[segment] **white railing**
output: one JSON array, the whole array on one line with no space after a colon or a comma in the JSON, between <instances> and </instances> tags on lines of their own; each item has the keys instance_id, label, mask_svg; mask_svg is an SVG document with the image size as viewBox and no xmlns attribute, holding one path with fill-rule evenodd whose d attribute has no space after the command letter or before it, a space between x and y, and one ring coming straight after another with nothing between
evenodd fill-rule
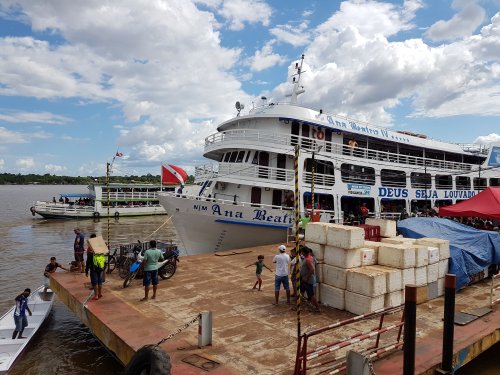
<instances>
[{"instance_id":1,"label":"white railing","mask_svg":"<svg viewBox=\"0 0 500 375\"><path fill-rule=\"evenodd\" d=\"M294 171L289 169L269 167L250 164L234 163L219 163L219 169L218 178L231 177L240 177L254 179L264 179L274 181L292 182L294 178Z\"/></svg>"},{"instance_id":2,"label":"white railing","mask_svg":"<svg viewBox=\"0 0 500 375\"><path fill-rule=\"evenodd\" d=\"M126 201L152 200L158 199L157 191L153 192L109 192L109 199L115 201L115 200ZM100 200L105 201L108 199L107 192L103 190L102 196Z\"/></svg>"},{"instance_id":3,"label":"white railing","mask_svg":"<svg viewBox=\"0 0 500 375\"><path fill-rule=\"evenodd\" d=\"M75 204L58 203L39 201L37 201L34 205L35 210L40 211L54 213L80 213L85 212L94 213L94 206L83 206Z\"/></svg>"},{"instance_id":4,"label":"white railing","mask_svg":"<svg viewBox=\"0 0 500 375\"><path fill-rule=\"evenodd\" d=\"M295 144L299 144L302 149L317 150L322 146L321 153L342 155L346 155L365 159L376 160L399 164L404 164L432 168L462 171L469 171L477 164L472 164L434 159L388 152L362 148L358 147L354 149L347 145L295 135L275 133L255 130L239 129L212 134L205 139L205 152L208 152L220 149L223 145L227 147L231 146L241 148L241 144L256 144L260 146L265 145L276 149L283 149L290 152Z\"/></svg>"},{"instance_id":5,"label":"white railing","mask_svg":"<svg viewBox=\"0 0 500 375\"><path fill-rule=\"evenodd\" d=\"M334 186L335 182L335 178L334 175L329 175L325 174L315 173L314 176L314 184L320 186L325 186L329 187ZM305 172L303 175L303 182L310 184L312 181L312 172Z\"/></svg>"}]
</instances>

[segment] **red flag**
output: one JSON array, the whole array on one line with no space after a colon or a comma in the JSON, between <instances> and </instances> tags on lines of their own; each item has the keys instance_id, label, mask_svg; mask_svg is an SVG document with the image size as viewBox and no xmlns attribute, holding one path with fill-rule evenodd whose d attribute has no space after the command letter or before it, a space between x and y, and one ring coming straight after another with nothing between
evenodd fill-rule
<instances>
[{"instance_id":1,"label":"red flag","mask_svg":"<svg viewBox=\"0 0 500 375\"><path fill-rule=\"evenodd\" d=\"M184 184L188 177L187 173L180 167L169 164L165 165L162 165L162 184L169 185L178 185L179 183Z\"/></svg>"},{"instance_id":2,"label":"red flag","mask_svg":"<svg viewBox=\"0 0 500 375\"><path fill-rule=\"evenodd\" d=\"M116 152L116 155L114 156L118 157L122 157L123 155L124 154L120 152Z\"/></svg>"}]
</instances>

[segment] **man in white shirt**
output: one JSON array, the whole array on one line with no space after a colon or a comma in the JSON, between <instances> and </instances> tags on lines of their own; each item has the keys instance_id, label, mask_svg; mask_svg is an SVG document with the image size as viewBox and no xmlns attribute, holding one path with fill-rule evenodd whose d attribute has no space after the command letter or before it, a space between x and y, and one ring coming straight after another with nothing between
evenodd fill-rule
<instances>
[{"instance_id":1,"label":"man in white shirt","mask_svg":"<svg viewBox=\"0 0 500 375\"><path fill-rule=\"evenodd\" d=\"M288 254L286 254L286 247L283 245L279 245L279 254L275 255L272 263L276 263L275 278L275 305L278 305L280 288L282 283L287 296L287 303L290 304L289 276L289 270L290 258Z\"/></svg>"}]
</instances>

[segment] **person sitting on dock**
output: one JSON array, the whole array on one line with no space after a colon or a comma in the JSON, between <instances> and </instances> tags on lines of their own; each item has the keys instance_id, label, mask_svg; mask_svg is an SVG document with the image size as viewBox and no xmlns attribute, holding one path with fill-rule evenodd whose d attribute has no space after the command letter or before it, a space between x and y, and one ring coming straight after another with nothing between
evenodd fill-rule
<instances>
[{"instance_id":1,"label":"person sitting on dock","mask_svg":"<svg viewBox=\"0 0 500 375\"><path fill-rule=\"evenodd\" d=\"M50 274L54 273L57 269L58 268L60 268L66 271L71 271L60 264L56 262L56 257L52 257L50 258L50 262L45 268L44 275L45 279L44 286L44 293L45 297L48 289L50 285Z\"/></svg>"},{"instance_id":2,"label":"person sitting on dock","mask_svg":"<svg viewBox=\"0 0 500 375\"><path fill-rule=\"evenodd\" d=\"M264 264L264 255L259 255L257 261L246 266L245 268L247 268L254 265L256 266L256 279L257 279L252 289L257 289L257 284L258 286L258 291L261 291L262 281L261 275L263 270L263 268L265 268L272 272L272 271L268 266Z\"/></svg>"},{"instance_id":3,"label":"person sitting on dock","mask_svg":"<svg viewBox=\"0 0 500 375\"><path fill-rule=\"evenodd\" d=\"M76 228L75 227L74 232L76 236L74 242L74 256L78 266L81 273L85 272L84 269L84 236L81 232L80 228Z\"/></svg>"},{"instance_id":4,"label":"person sitting on dock","mask_svg":"<svg viewBox=\"0 0 500 375\"><path fill-rule=\"evenodd\" d=\"M103 297L102 294L102 289L104 270L104 262L105 258L103 254L95 254L89 241L87 251L87 257L85 271L87 278L90 270L90 276L92 287L94 291L94 296L91 298L91 302L97 300ZM90 238L94 238L97 236L91 233Z\"/></svg>"},{"instance_id":5,"label":"person sitting on dock","mask_svg":"<svg viewBox=\"0 0 500 375\"><path fill-rule=\"evenodd\" d=\"M16 337L19 333L18 339L24 339L27 337L23 337L22 334L24 330L28 325L26 314L26 309L31 317L32 313L28 306L28 298L32 291L28 288L26 288L23 293L22 293L15 298L15 306L14 315L15 329L12 335L12 339L16 339Z\"/></svg>"},{"instance_id":6,"label":"person sitting on dock","mask_svg":"<svg viewBox=\"0 0 500 375\"><path fill-rule=\"evenodd\" d=\"M143 260L144 266L144 272L143 283L145 290L145 296L140 301L147 301L148 299L150 284L153 284L153 294L151 299L155 299L157 290L158 280L158 261L163 261L161 250L156 248L157 244L155 240L151 240L149 244L150 244L150 248L145 251Z\"/></svg>"},{"instance_id":7,"label":"person sitting on dock","mask_svg":"<svg viewBox=\"0 0 500 375\"><path fill-rule=\"evenodd\" d=\"M278 305L280 288L281 284L283 284L283 287L286 292L287 299L287 303L290 304L289 276L289 270L290 258L288 254L286 254L286 249L285 245L279 245L279 254L274 256L273 263L276 263L275 278L275 301L274 305Z\"/></svg>"}]
</instances>

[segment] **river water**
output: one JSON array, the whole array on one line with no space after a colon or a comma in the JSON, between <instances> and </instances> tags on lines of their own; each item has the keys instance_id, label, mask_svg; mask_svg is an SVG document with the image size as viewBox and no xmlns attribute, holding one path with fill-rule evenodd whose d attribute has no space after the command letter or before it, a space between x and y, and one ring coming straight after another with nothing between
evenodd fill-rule
<instances>
[{"instance_id":1,"label":"river water","mask_svg":"<svg viewBox=\"0 0 500 375\"><path fill-rule=\"evenodd\" d=\"M102 234L105 239L107 235L107 218L96 222L92 220L46 220L40 217L33 217L29 210L35 200L50 200L62 192L86 192L86 186L18 185L0 185L0 200L2 207L0 211L0 310L1 314L13 306L13 299L26 288L34 289L43 284L43 271L51 256L56 256L60 263L66 264L73 260L74 227L79 226L87 237L91 233ZM53 309L44 325L11 370L8 375L39 375L56 374L61 375L78 374L86 375L103 374L108 375L119 374L123 371L120 363L95 339L87 328L56 298ZM111 244L128 243L152 238L177 240L175 229L171 224L164 225L167 216L157 217L125 218L110 221ZM498 359L500 355L500 343L457 372L461 375L491 375L500 374Z\"/></svg>"}]
</instances>

